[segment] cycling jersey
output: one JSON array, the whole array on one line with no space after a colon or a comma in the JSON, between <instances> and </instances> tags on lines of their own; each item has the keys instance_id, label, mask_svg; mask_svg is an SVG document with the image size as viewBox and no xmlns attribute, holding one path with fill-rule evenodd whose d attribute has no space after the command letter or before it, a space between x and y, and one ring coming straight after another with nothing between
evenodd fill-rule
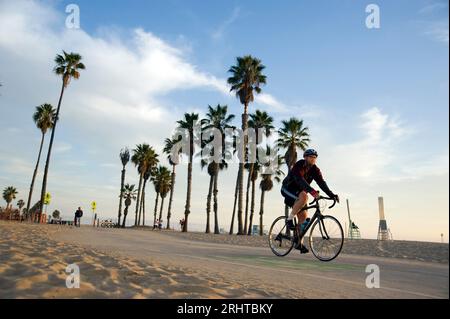
<instances>
[{"instance_id":1,"label":"cycling jersey","mask_svg":"<svg viewBox=\"0 0 450 319\"><path fill-rule=\"evenodd\" d=\"M308 170L305 159L301 159L295 163L287 177L283 181L283 188L289 191L294 192L297 194L302 191L305 191L309 193L313 192L315 190L309 184L314 180L318 185L329 197L333 198L335 195L328 187L322 176L320 169L316 165L310 166Z\"/></svg>"}]
</instances>

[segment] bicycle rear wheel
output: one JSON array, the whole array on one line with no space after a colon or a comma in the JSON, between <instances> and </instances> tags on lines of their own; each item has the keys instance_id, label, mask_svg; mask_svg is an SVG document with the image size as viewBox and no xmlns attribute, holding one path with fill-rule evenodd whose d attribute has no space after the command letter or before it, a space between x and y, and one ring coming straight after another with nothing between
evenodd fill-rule
<instances>
[{"instance_id":1,"label":"bicycle rear wheel","mask_svg":"<svg viewBox=\"0 0 450 319\"><path fill-rule=\"evenodd\" d=\"M311 229L309 240L309 243L311 250L315 257L322 261L330 261L334 259L338 256L342 249L344 241L344 233L341 225L337 219L331 216L322 216L321 218L317 219Z\"/></svg>"},{"instance_id":2,"label":"bicycle rear wheel","mask_svg":"<svg viewBox=\"0 0 450 319\"><path fill-rule=\"evenodd\" d=\"M290 252L294 246L295 240L293 231L288 231L286 224L286 216L280 216L274 221L270 229L269 234L269 245L271 249L274 254L280 257L286 256Z\"/></svg>"}]
</instances>

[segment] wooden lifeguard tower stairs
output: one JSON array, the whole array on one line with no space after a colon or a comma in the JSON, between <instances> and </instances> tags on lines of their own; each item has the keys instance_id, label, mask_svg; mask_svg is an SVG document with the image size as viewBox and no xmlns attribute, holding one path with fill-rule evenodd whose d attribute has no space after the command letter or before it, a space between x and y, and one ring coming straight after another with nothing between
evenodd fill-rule
<instances>
[{"instance_id":1,"label":"wooden lifeguard tower stairs","mask_svg":"<svg viewBox=\"0 0 450 319\"><path fill-rule=\"evenodd\" d=\"M360 239L361 237L359 229L357 225L353 222L351 218L348 199L346 200L347 206L348 215L349 221L348 232L347 237L350 239Z\"/></svg>"}]
</instances>

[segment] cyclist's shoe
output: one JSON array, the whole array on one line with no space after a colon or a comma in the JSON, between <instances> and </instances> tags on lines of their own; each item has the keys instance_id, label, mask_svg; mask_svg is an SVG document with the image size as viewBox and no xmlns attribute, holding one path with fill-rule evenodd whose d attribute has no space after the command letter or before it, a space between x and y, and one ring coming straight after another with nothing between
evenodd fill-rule
<instances>
[{"instance_id":1,"label":"cyclist's shoe","mask_svg":"<svg viewBox=\"0 0 450 319\"><path fill-rule=\"evenodd\" d=\"M310 253L308 252L310 251L306 248L307 247L301 244L298 245L294 248L301 251L299 252L302 254Z\"/></svg>"},{"instance_id":2,"label":"cyclist's shoe","mask_svg":"<svg viewBox=\"0 0 450 319\"><path fill-rule=\"evenodd\" d=\"M295 225L294 224L293 219L288 220L286 222L286 226L289 228L287 229L293 230L295 229Z\"/></svg>"}]
</instances>

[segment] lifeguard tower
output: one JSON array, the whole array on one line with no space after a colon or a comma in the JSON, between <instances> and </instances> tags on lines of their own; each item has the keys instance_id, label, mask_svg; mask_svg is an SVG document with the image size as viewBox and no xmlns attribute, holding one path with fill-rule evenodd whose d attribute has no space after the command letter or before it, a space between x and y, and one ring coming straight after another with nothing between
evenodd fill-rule
<instances>
[{"instance_id":1,"label":"lifeguard tower","mask_svg":"<svg viewBox=\"0 0 450 319\"><path fill-rule=\"evenodd\" d=\"M347 205L348 217L349 221L348 232L348 238L351 239L360 239L361 237L359 229L357 225L352 221L350 213L349 204L349 200L347 199L346 201Z\"/></svg>"},{"instance_id":2,"label":"lifeguard tower","mask_svg":"<svg viewBox=\"0 0 450 319\"><path fill-rule=\"evenodd\" d=\"M392 234L390 230L387 226L387 223L385 218L384 209L383 197L378 197L379 211L379 219L380 217L378 232L377 240L393 240Z\"/></svg>"}]
</instances>

